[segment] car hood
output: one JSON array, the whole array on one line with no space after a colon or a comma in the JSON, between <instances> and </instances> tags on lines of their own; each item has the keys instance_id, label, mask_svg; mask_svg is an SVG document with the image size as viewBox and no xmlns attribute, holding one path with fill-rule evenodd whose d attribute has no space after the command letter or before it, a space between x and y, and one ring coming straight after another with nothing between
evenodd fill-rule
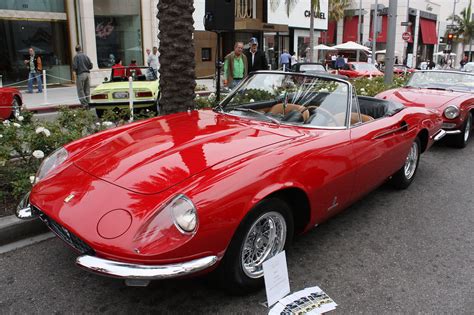
<instances>
[{"instance_id":1,"label":"car hood","mask_svg":"<svg viewBox=\"0 0 474 315\"><path fill-rule=\"evenodd\" d=\"M151 194L160 192L206 169L226 160L260 148L284 141L288 141L302 135L297 129L243 119L208 111L193 111L189 113L176 114L148 120L144 123L133 125L107 138L102 137L94 144L88 143L89 151L80 153L72 162L78 167L92 175L119 186L138 193Z\"/></svg>"},{"instance_id":2,"label":"car hood","mask_svg":"<svg viewBox=\"0 0 474 315\"><path fill-rule=\"evenodd\" d=\"M465 95L465 93L459 92L448 91L427 89L409 88L403 88L394 90L384 96L383 98L386 99L399 102L407 106L413 106L430 108L435 109L449 104L456 99Z\"/></svg>"},{"instance_id":3,"label":"car hood","mask_svg":"<svg viewBox=\"0 0 474 315\"><path fill-rule=\"evenodd\" d=\"M116 82L104 83L96 87L93 92L95 95L98 92L115 90L128 91L129 87L129 82L127 81L125 82ZM153 87L158 85L158 81L136 81L134 82L133 83L133 89L150 89Z\"/></svg>"}]
</instances>

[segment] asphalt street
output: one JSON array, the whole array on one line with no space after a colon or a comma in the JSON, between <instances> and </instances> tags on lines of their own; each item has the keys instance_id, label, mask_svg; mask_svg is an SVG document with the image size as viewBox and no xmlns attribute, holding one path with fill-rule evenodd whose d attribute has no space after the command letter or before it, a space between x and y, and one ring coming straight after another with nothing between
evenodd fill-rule
<instances>
[{"instance_id":1,"label":"asphalt street","mask_svg":"<svg viewBox=\"0 0 474 315\"><path fill-rule=\"evenodd\" d=\"M415 181L406 191L396 191L384 185L337 216L295 240L292 250L287 253L287 258L292 292L318 285L339 305L334 314L360 313L365 314L402 314L429 313L472 314L474 309L474 212L473 208L474 166L474 141L465 149L460 151L440 144L423 156ZM154 282L147 288L127 288L121 281L92 275L74 266L75 254L59 240L55 238L37 244L0 255L0 314L17 313L170 313L219 314L240 313L263 314L269 311L260 304L266 299L264 291L241 297L231 296L210 284L207 278Z\"/></svg>"}]
</instances>

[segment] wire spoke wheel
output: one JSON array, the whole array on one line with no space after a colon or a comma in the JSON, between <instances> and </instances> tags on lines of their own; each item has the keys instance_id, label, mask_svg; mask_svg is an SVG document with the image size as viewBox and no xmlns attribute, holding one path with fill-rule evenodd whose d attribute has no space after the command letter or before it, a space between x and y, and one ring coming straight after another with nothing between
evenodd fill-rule
<instances>
[{"instance_id":1,"label":"wire spoke wheel","mask_svg":"<svg viewBox=\"0 0 474 315\"><path fill-rule=\"evenodd\" d=\"M419 152L418 145L414 142L411 147L405 162L404 170L405 176L408 180L412 178L415 172L417 167L418 159Z\"/></svg>"},{"instance_id":2,"label":"wire spoke wheel","mask_svg":"<svg viewBox=\"0 0 474 315\"><path fill-rule=\"evenodd\" d=\"M241 255L241 262L244 273L251 278L258 278L263 276L263 262L281 252L285 245L287 226L285 219L279 212L267 212L262 215L253 223L246 236L243 243Z\"/></svg>"},{"instance_id":3,"label":"wire spoke wheel","mask_svg":"<svg viewBox=\"0 0 474 315\"><path fill-rule=\"evenodd\" d=\"M21 116L21 106L17 98L15 97L14 96L12 103L12 117L15 117L13 118L18 119L19 116Z\"/></svg>"}]
</instances>

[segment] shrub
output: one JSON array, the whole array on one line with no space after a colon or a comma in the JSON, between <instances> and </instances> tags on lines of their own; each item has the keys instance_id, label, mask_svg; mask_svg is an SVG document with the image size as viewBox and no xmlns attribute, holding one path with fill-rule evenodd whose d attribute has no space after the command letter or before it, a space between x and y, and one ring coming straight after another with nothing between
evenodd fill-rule
<instances>
[{"instance_id":1,"label":"shrub","mask_svg":"<svg viewBox=\"0 0 474 315\"><path fill-rule=\"evenodd\" d=\"M389 85L385 85L383 77L365 78L358 78L352 81L358 95L365 96L374 96L386 90L399 87L405 85L408 80L409 76L394 76L393 84Z\"/></svg>"}]
</instances>

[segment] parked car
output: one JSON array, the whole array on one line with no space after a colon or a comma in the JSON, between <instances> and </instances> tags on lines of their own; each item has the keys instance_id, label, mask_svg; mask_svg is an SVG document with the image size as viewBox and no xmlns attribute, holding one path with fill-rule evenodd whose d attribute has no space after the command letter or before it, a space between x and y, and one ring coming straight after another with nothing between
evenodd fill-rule
<instances>
[{"instance_id":1,"label":"parked car","mask_svg":"<svg viewBox=\"0 0 474 315\"><path fill-rule=\"evenodd\" d=\"M399 75L405 75L410 74L416 71L416 70L405 65L401 64L395 64L393 68L393 70L394 74Z\"/></svg>"},{"instance_id":2,"label":"parked car","mask_svg":"<svg viewBox=\"0 0 474 315\"><path fill-rule=\"evenodd\" d=\"M321 63L320 63L301 62L303 63L298 63L294 64L291 68L291 70L295 72L312 73L314 72L319 73L327 73L326 67Z\"/></svg>"},{"instance_id":3,"label":"parked car","mask_svg":"<svg viewBox=\"0 0 474 315\"><path fill-rule=\"evenodd\" d=\"M437 111L443 118L443 128L451 136L449 140L455 147L464 148L467 144L471 133L474 110L474 74L465 72L444 70L427 70L414 72L412 77L404 87L383 92L375 97L400 102L406 106L415 107L424 107Z\"/></svg>"},{"instance_id":4,"label":"parked car","mask_svg":"<svg viewBox=\"0 0 474 315\"><path fill-rule=\"evenodd\" d=\"M462 69L462 71L469 72L474 72L474 62L469 62L467 63L466 63Z\"/></svg>"},{"instance_id":5,"label":"parked car","mask_svg":"<svg viewBox=\"0 0 474 315\"><path fill-rule=\"evenodd\" d=\"M398 103L367 97L358 98L350 82L329 76L267 71L253 73L213 110L200 110L157 117L101 132L64 146L45 159L37 174L38 181L19 207L16 215L21 218L39 217L64 241L79 253L76 263L86 270L107 276L125 279L127 285L146 285L152 280L202 274L213 270L227 288L242 292L263 286L263 262L287 248L296 234L302 233L333 216L390 178L396 188L407 188L415 177L420 157L443 133L440 116L425 108L408 108Z\"/></svg>"},{"instance_id":6,"label":"parked car","mask_svg":"<svg viewBox=\"0 0 474 315\"><path fill-rule=\"evenodd\" d=\"M23 102L22 99L22 95L20 91L16 88L6 87L2 87L0 90L0 119L5 119L16 118L21 115L21 110Z\"/></svg>"},{"instance_id":7,"label":"parked car","mask_svg":"<svg viewBox=\"0 0 474 315\"><path fill-rule=\"evenodd\" d=\"M119 108L123 109L129 108L129 77L132 77L134 108L140 109L145 108L150 110L157 111L160 93L158 79L154 71L151 67L124 67L122 68L112 68L110 79L106 78L105 82L94 89L91 94L90 106L95 108L98 117L101 118L105 110Z\"/></svg>"},{"instance_id":8,"label":"parked car","mask_svg":"<svg viewBox=\"0 0 474 315\"><path fill-rule=\"evenodd\" d=\"M349 62L351 63L346 63L346 64L343 69L340 69L338 73L341 75L344 75L350 78L366 77L370 77L383 76L384 74L376 68L374 64L369 63L365 62Z\"/></svg>"}]
</instances>

